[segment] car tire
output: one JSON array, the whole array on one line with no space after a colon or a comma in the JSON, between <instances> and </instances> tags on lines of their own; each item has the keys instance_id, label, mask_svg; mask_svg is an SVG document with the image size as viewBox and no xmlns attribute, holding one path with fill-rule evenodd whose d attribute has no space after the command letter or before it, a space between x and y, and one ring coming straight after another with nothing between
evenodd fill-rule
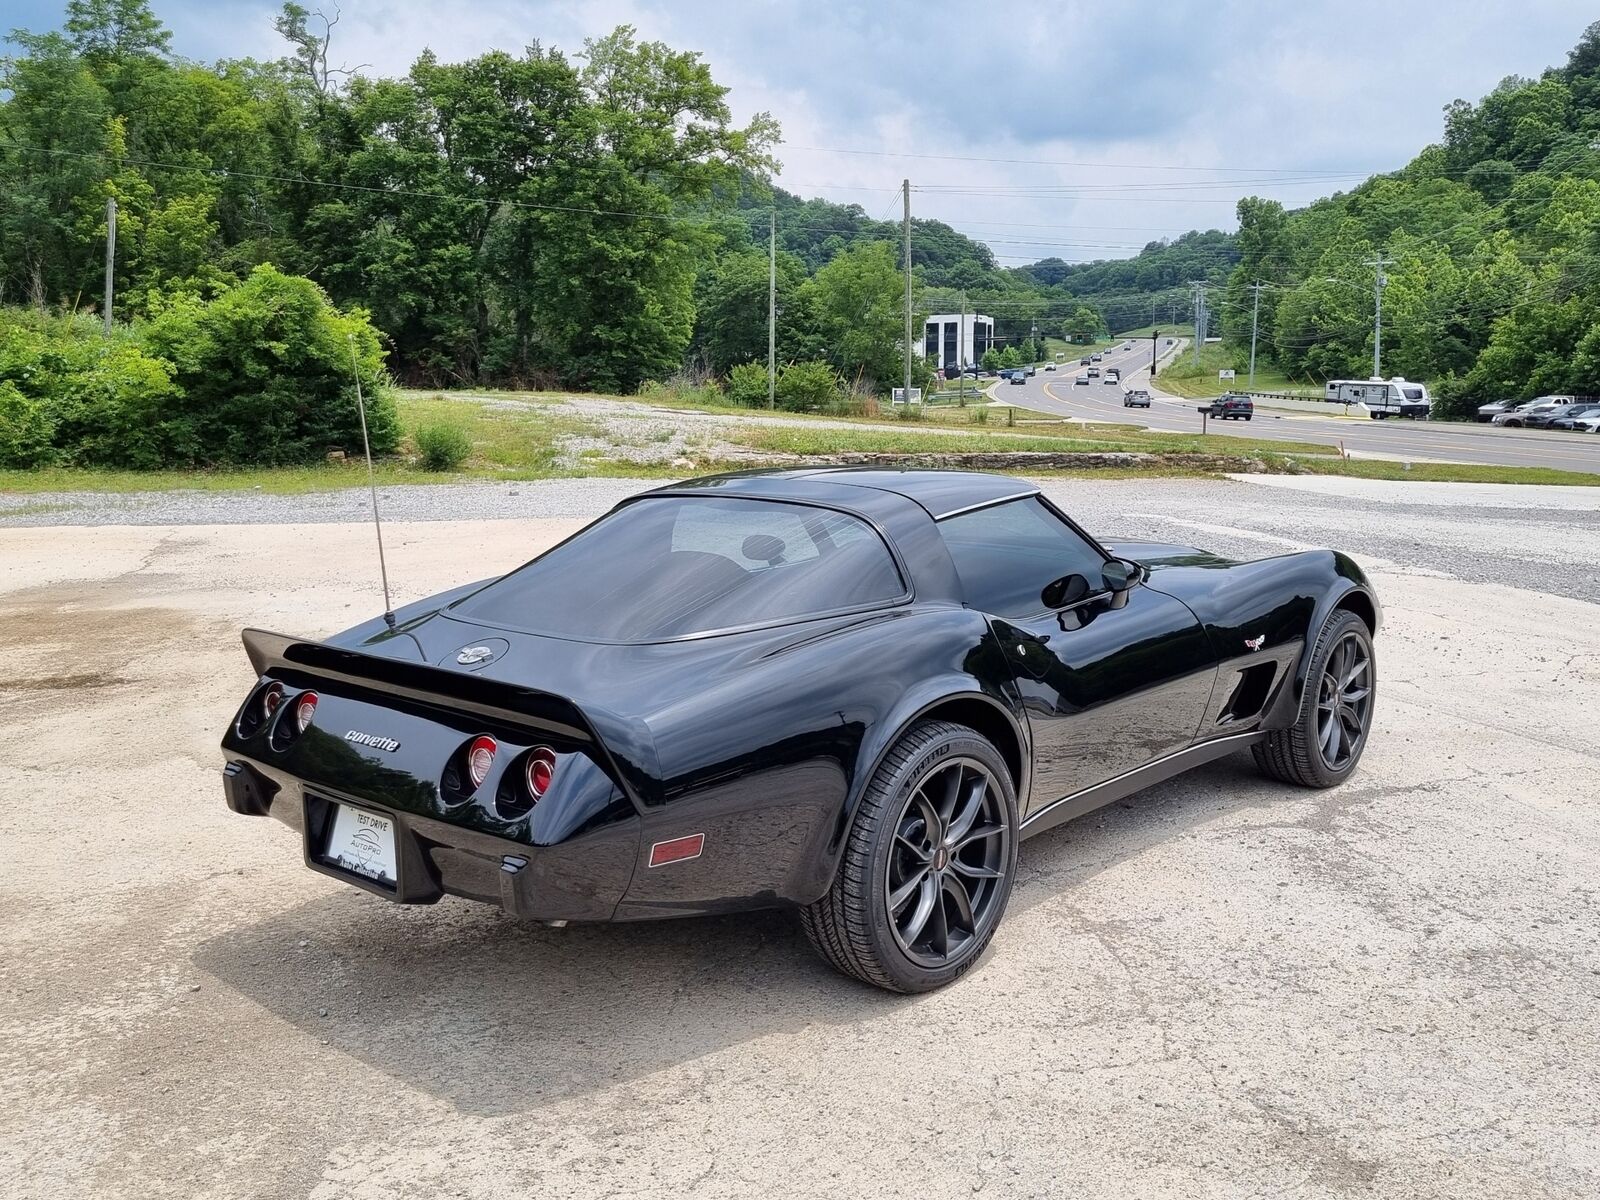
<instances>
[{"instance_id":1,"label":"car tire","mask_svg":"<svg viewBox=\"0 0 1600 1200\"><path fill-rule=\"evenodd\" d=\"M1242 418L1247 422L1253 420L1253 415L1246 415Z\"/></svg>"},{"instance_id":2,"label":"car tire","mask_svg":"<svg viewBox=\"0 0 1600 1200\"><path fill-rule=\"evenodd\" d=\"M990 742L970 728L943 721L925 721L911 728L886 754L859 801L831 887L818 901L801 909L801 928L823 959L840 972L889 991L913 994L953 983L977 962L1003 917L1015 875L1019 836L1015 787L1004 759ZM953 771L955 800L948 812L943 801L950 793ZM934 819L941 829L929 835Z\"/></svg>"},{"instance_id":3,"label":"car tire","mask_svg":"<svg viewBox=\"0 0 1600 1200\"><path fill-rule=\"evenodd\" d=\"M1368 740L1375 703L1377 668L1370 629L1358 615L1347 610L1336 610L1325 623L1312 650L1299 710L1290 727L1272 732L1252 749L1256 763L1265 774L1283 782L1310 788L1330 788L1346 780L1358 764ZM1335 754L1329 755L1330 723L1335 727L1333 734ZM1352 720L1359 732L1352 736Z\"/></svg>"}]
</instances>

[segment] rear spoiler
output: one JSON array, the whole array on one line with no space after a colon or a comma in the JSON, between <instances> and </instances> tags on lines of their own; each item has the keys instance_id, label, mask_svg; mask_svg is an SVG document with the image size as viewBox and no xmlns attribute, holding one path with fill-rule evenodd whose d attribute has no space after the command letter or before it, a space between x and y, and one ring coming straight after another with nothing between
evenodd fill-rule
<instances>
[{"instance_id":1,"label":"rear spoiler","mask_svg":"<svg viewBox=\"0 0 1600 1200\"><path fill-rule=\"evenodd\" d=\"M258 629L244 629L241 638L256 674L303 674L373 690L432 707L479 715L494 722L556 734L593 746L593 759L608 772L636 806L659 804L662 788L654 742L645 723L599 708L583 709L565 697L516 684L424 664L383 657Z\"/></svg>"}]
</instances>

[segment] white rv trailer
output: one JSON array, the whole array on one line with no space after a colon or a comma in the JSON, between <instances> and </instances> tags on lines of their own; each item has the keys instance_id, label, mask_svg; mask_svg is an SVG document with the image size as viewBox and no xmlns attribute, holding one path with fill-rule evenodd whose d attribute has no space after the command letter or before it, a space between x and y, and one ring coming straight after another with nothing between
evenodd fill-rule
<instances>
[{"instance_id":1,"label":"white rv trailer","mask_svg":"<svg viewBox=\"0 0 1600 1200\"><path fill-rule=\"evenodd\" d=\"M1361 403L1367 407L1373 420L1396 416L1427 419L1430 412L1430 399L1425 385L1405 380L1401 377L1393 377L1387 381L1379 379L1359 380L1333 380L1326 383L1325 400L1331 403Z\"/></svg>"}]
</instances>

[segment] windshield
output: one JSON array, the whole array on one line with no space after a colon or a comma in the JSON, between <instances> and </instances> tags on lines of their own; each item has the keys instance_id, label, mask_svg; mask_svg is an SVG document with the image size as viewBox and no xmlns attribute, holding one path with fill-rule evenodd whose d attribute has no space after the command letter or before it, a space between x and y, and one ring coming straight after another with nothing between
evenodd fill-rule
<instances>
[{"instance_id":1,"label":"windshield","mask_svg":"<svg viewBox=\"0 0 1600 1200\"><path fill-rule=\"evenodd\" d=\"M462 602L460 615L493 624L582 639L642 642L800 618L896 600L906 594L905 584L885 543L869 524L853 516L813 506L754 499L666 496L630 503L533 561Z\"/></svg>"}]
</instances>

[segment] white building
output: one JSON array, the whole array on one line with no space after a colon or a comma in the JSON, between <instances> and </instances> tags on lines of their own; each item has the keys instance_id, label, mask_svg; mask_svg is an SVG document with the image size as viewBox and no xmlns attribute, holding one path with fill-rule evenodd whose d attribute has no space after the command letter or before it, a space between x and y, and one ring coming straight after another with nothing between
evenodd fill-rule
<instances>
[{"instance_id":1,"label":"white building","mask_svg":"<svg viewBox=\"0 0 1600 1200\"><path fill-rule=\"evenodd\" d=\"M935 368L953 372L963 367L977 364L994 342L994 319L980 314L935 314L926 318L921 353Z\"/></svg>"}]
</instances>

